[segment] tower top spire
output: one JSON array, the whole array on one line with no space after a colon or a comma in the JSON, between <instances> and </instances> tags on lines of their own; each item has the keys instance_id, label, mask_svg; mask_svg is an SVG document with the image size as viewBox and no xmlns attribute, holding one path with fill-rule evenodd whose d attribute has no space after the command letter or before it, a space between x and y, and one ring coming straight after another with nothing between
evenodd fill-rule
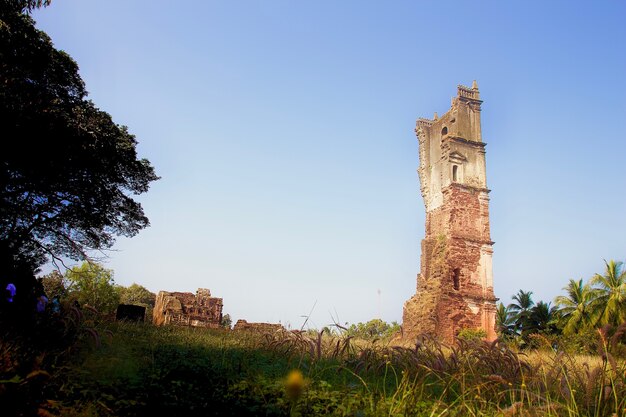
<instances>
[{"instance_id":1,"label":"tower top spire","mask_svg":"<svg viewBox=\"0 0 626 417\"><path fill-rule=\"evenodd\" d=\"M458 85L457 93L457 97L481 102L480 101L480 94L476 80L474 80L471 88L463 85Z\"/></svg>"}]
</instances>

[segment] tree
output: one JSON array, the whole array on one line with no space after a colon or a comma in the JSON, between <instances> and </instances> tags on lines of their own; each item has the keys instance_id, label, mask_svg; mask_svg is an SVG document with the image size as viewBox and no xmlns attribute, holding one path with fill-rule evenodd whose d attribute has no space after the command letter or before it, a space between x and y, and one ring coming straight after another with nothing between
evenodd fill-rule
<instances>
[{"instance_id":1,"label":"tree","mask_svg":"<svg viewBox=\"0 0 626 417\"><path fill-rule=\"evenodd\" d=\"M16 275L15 270L19 268L33 272L48 259L59 260L65 257L77 260L89 259L90 251L111 248L117 235L133 236L150 224L141 206L132 196L146 192L151 182L158 179L149 161L137 158L135 137L124 127L114 123L111 116L86 99L87 93L76 64L67 53L55 49L48 35L36 28L28 12L34 8L47 5L49 1L8 0L0 3L0 133L4 142L0 158L0 275Z\"/></svg>"},{"instance_id":2,"label":"tree","mask_svg":"<svg viewBox=\"0 0 626 417\"><path fill-rule=\"evenodd\" d=\"M570 279L568 285L562 289L566 290L566 295L557 296L554 301L559 310L560 321L564 334L569 335L574 334L586 328L592 324L592 312L591 305L594 293L590 285L584 284L582 278L577 281Z\"/></svg>"},{"instance_id":3,"label":"tree","mask_svg":"<svg viewBox=\"0 0 626 417\"><path fill-rule=\"evenodd\" d=\"M368 340L372 340L382 338L388 338L392 336L400 330L400 325L395 321L389 324L380 319L373 319L365 323L352 324L348 329L347 333L348 335Z\"/></svg>"},{"instance_id":4,"label":"tree","mask_svg":"<svg viewBox=\"0 0 626 417\"><path fill-rule=\"evenodd\" d=\"M120 303L125 304L130 304L154 307L156 299L156 294L152 293L147 289L139 284L133 283L128 287L124 287L119 285L115 287L118 294Z\"/></svg>"},{"instance_id":5,"label":"tree","mask_svg":"<svg viewBox=\"0 0 626 417\"><path fill-rule=\"evenodd\" d=\"M528 317L525 330L525 334L538 333L556 333L557 331L556 323L557 317L557 309L544 301L540 301L531 308Z\"/></svg>"},{"instance_id":6,"label":"tree","mask_svg":"<svg viewBox=\"0 0 626 417\"><path fill-rule=\"evenodd\" d=\"M146 317L152 317L153 310L156 300L156 295L141 285L134 283L128 287L118 285L115 286L115 290L118 295L120 304L125 304L138 305L146 308Z\"/></svg>"},{"instance_id":7,"label":"tree","mask_svg":"<svg viewBox=\"0 0 626 417\"><path fill-rule=\"evenodd\" d=\"M51 300L54 298L63 299L67 294L66 281L62 274L58 270L54 270L48 274L41 277L42 284L47 297Z\"/></svg>"},{"instance_id":8,"label":"tree","mask_svg":"<svg viewBox=\"0 0 626 417\"><path fill-rule=\"evenodd\" d=\"M49 6L52 0L4 0L5 4L4 6L16 11L25 12L29 12L34 9Z\"/></svg>"},{"instance_id":9,"label":"tree","mask_svg":"<svg viewBox=\"0 0 626 417\"><path fill-rule=\"evenodd\" d=\"M501 337L511 337L516 334L515 327L514 315L502 302L498 304L496 311L496 325L497 331Z\"/></svg>"},{"instance_id":10,"label":"tree","mask_svg":"<svg viewBox=\"0 0 626 417\"><path fill-rule=\"evenodd\" d=\"M520 291L515 295L512 298L514 302L508 305L508 309L512 312L516 327L516 331L523 333L526 326L527 326L531 308L533 307L534 303L532 299L532 291L526 292L522 290L518 290Z\"/></svg>"},{"instance_id":11,"label":"tree","mask_svg":"<svg viewBox=\"0 0 626 417\"><path fill-rule=\"evenodd\" d=\"M597 318L597 323L602 325L609 324L613 326L619 326L626 321L626 271L622 270L623 263L612 260L608 262L605 259L605 271L604 275L596 274L591 278L590 282L594 287L594 299L591 303L592 308Z\"/></svg>"},{"instance_id":12,"label":"tree","mask_svg":"<svg viewBox=\"0 0 626 417\"><path fill-rule=\"evenodd\" d=\"M222 318L220 324L220 326L226 329L231 329L232 321L231 317L229 314L225 314Z\"/></svg>"},{"instance_id":13,"label":"tree","mask_svg":"<svg viewBox=\"0 0 626 417\"><path fill-rule=\"evenodd\" d=\"M93 262L85 262L79 267L75 267L66 271L66 278L70 284L69 289L70 297L77 301L81 305L88 305L95 308L100 312L104 314L108 314L114 312L119 302L119 295L115 289L113 275L113 271L105 268Z\"/></svg>"}]
</instances>

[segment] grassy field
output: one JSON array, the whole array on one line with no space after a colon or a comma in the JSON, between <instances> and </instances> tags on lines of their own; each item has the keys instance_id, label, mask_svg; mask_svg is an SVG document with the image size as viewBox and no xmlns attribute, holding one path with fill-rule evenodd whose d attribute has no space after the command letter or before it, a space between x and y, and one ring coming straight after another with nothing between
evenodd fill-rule
<instances>
[{"instance_id":1,"label":"grassy field","mask_svg":"<svg viewBox=\"0 0 626 417\"><path fill-rule=\"evenodd\" d=\"M626 366L608 352L603 356L572 355L548 349L521 355L499 344L464 342L455 348L445 348L429 340L421 340L416 346L396 347L321 334L281 332L269 335L234 331L167 327L157 328L148 324L100 323L79 332L74 345L60 353L36 360L28 374L0 381L0 399L39 398L33 412L45 416L230 416L254 415L271 416L300 415L377 416L624 416L626 404ZM3 347L5 357L10 346L5 343Z\"/></svg>"}]
</instances>

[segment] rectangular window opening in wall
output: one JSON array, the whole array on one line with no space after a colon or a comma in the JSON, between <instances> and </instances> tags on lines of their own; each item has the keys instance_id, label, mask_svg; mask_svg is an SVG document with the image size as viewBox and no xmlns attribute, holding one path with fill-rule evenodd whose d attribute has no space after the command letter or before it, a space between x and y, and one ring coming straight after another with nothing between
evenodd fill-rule
<instances>
[{"instance_id":1,"label":"rectangular window opening in wall","mask_svg":"<svg viewBox=\"0 0 626 417\"><path fill-rule=\"evenodd\" d=\"M460 288L460 270L459 268L455 268L453 271L453 286L455 290L459 290Z\"/></svg>"},{"instance_id":2,"label":"rectangular window opening in wall","mask_svg":"<svg viewBox=\"0 0 626 417\"><path fill-rule=\"evenodd\" d=\"M452 170L452 181L454 182L458 182L458 167L457 165L453 165Z\"/></svg>"}]
</instances>

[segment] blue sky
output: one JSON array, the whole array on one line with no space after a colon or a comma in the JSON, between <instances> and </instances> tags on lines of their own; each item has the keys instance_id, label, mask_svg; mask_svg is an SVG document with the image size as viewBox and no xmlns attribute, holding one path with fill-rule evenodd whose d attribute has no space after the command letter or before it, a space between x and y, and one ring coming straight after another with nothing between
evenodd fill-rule
<instances>
[{"instance_id":1,"label":"blue sky","mask_svg":"<svg viewBox=\"0 0 626 417\"><path fill-rule=\"evenodd\" d=\"M120 238L106 262L120 284L140 283L153 291L192 291L205 286L224 300L224 312L238 320L279 322L299 328L308 314L314 328L334 321L401 320L403 302L414 294L425 215L417 178L418 148L413 130L417 118L447 111L458 84L470 85L476 78L483 98L482 127L487 149L487 179L491 194L491 229L494 246L494 281L496 295L506 303L520 289L533 291L537 300L553 300L570 278L586 278L603 270L603 259L626 259L626 237L624 157L626 153L626 53L626 2L528 1L435 2L431 1L212 1L178 2L58 0L33 14L41 28L78 62L92 100L137 136L139 154L151 161L162 178L140 199L152 225L132 239Z\"/></svg>"}]
</instances>

